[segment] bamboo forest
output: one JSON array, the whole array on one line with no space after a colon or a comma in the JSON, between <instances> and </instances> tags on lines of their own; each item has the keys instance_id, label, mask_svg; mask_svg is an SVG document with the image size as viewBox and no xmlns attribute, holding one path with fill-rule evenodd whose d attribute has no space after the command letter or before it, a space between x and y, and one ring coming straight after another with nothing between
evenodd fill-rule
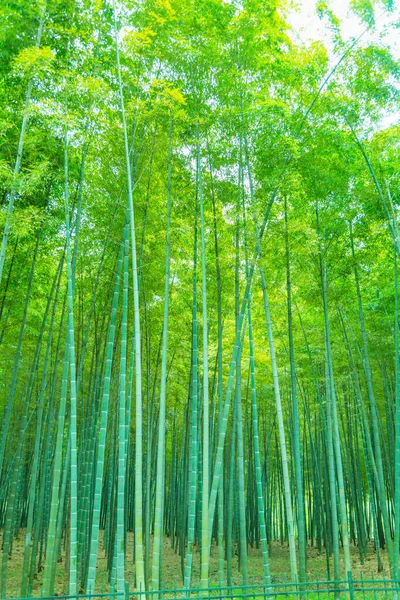
<instances>
[{"instance_id":1,"label":"bamboo forest","mask_svg":"<svg viewBox=\"0 0 400 600\"><path fill-rule=\"evenodd\" d=\"M211 0L1 0L0 15L0 597L125 597L127 586L142 598L176 588L183 599L195 590L228 589L286 581L299 589L319 574L328 582L349 581L363 571L399 583L400 517L400 343L399 339L400 201L400 11L393 0Z\"/></svg>"}]
</instances>

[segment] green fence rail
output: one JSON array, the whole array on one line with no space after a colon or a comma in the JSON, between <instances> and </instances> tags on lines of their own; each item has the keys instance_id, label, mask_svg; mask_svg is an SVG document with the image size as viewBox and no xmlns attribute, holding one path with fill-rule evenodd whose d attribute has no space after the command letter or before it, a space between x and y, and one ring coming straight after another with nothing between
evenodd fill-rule
<instances>
[{"instance_id":1,"label":"green fence rail","mask_svg":"<svg viewBox=\"0 0 400 600\"><path fill-rule=\"evenodd\" d=\"M400 580L384 579L353 579L350 573L347 579L335 582L327 580L318 580L295 584L283 581L279 582L273 581L267 585L232 586L210 588L184 589L172 589L156 591L146 591L130 590L127 582L124 592L113 592L90 594L82 594L74 596L66 595L40 596L40 600L112 600L120 598L122 600L189 600L197 598L213 600L237 599L250 600L270 600L284 598L288 599L315 600L340 600L344 599L376 600L387 599L400 600ZM10 600L34 600L34 597L26 598L16 597Z\"/></svg>"}]
</instances>

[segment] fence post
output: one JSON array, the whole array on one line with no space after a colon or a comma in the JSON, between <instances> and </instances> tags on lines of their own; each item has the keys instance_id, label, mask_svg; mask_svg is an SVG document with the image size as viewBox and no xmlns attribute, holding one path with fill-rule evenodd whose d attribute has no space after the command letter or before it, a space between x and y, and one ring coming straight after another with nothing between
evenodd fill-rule
<instances>
[{"instance_id":1,"label":"fence post","mask_svg":"<svg viewBox=\"0 0 400 600\"><path fill-rule=\"evenodd\" d=\"M350 600L354 600L354 590L352 574L350 571L347 574L348 583Z\"/></svg>"},{"instance_id":2,"label":"fence post","mask_svg":"<svg viewBox=\"0 0 400 600\"><path fill-rule=\"evenodd\" d=\"M125 583L125 600L129 600L129 583L127 580Z\"/></svg>"}]
</instances>

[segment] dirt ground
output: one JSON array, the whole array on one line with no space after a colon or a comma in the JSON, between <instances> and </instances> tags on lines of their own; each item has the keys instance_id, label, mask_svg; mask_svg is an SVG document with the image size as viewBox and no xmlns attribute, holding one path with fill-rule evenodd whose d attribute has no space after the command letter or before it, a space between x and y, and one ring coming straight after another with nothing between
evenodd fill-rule
<instances>
[{"instance_id":1,"label":"dirt ground","mask_svg":"<svg viewBox=\"0 0 400 600\"><path fill-rule=\"evenodd\" d=\"M164 589L180 589L182 585L181 558L171 547L170 538L165 538L163 549L163 563L162 580ZM365 577L382 578L389 576L386 552L380 551L384 568L382 572L378 574L377 559L372 543L362 566L357 547L352 547L352 560L353 578ZM12 555L8 562L7 591L8 597L18 597L21 583L24 545L24 535L22 531L19 538L15 540ZM273 580L280 582L285 580L290 581L290 568L288 547L277 542L273 542L270 554L270 569ZM327 576L327 569L325 552L319 553L316 548L309 547L307 555L307 569L309 581L324 580ZM249 584L262 584L263 567L261 550L249 547L248 554L248 562ZM102 539L100 539L96 585L96 592L108 592L109 588L106 559ZM129 533L127 539L126 568L126 580L134 590L133 534ZM67 580L65 568L65 556L63 553L57 566L56 583L56 594L64 594L67 590ZM210 585L218 585L217 548L213 547L210 566ZM195 547L193 565L193 588L199 584L199 550ZM241 575L238 568L238 557L235 553L233 560L233 585L241 584ZM39 596L43 574L43 570L37 574L31 596ZM331 557L330 562L331 575L333 579L333 561ZM342 577L344 578L343 558L341 556Z\"/></svg>"}]
</instances>

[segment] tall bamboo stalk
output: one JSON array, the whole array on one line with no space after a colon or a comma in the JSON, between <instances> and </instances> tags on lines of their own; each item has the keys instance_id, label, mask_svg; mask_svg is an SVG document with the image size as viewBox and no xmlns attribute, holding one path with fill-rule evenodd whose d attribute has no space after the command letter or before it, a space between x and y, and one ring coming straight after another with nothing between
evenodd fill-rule
<instances>
[{"instance_id":1,"label":"tall bamboo stalk","mask_svg":"<svg viewBox=\"0 0 400 600\"><path fill-rule=\"evenodd\" d=\"M126 166L127 180L128 202L130 221L131 244L134 311L135 361L135 392L136 406L135 410L136 422L135 445L135 562L137 583L140 590L145 591L143 540L143 454L142 445L143 441L142 410L142 376L141 353L140 318L138 275L136 248L135 217L134 208L131 169L129 153L129 147L125 114L118 41L115 0L113 4L114 16L114 28L119 89L120 104L124 138Z\"/></svg>"},{"instance_id":2,"label":"tall bamboo stalk","mask_svg":"<svg viewBox=\"0 0 400 600\"><path fill-rule=\"evenodd\" d=\"M154 531L152 578L152 590L160 590L162 561L163 523L164 521L163 516L165 485L165 438L166 416L166 395L167 373L168 325L170 285L170 249L171 241L170 234L171 212L171 188L172 166L172 141L173 121L171 116L170 122L169 137L168 164L167 206L166 246L165 275L164 311L163 324L161 372L160 397L158 431L157 458L156 489Z\"/></svg>"}]
</instances>

